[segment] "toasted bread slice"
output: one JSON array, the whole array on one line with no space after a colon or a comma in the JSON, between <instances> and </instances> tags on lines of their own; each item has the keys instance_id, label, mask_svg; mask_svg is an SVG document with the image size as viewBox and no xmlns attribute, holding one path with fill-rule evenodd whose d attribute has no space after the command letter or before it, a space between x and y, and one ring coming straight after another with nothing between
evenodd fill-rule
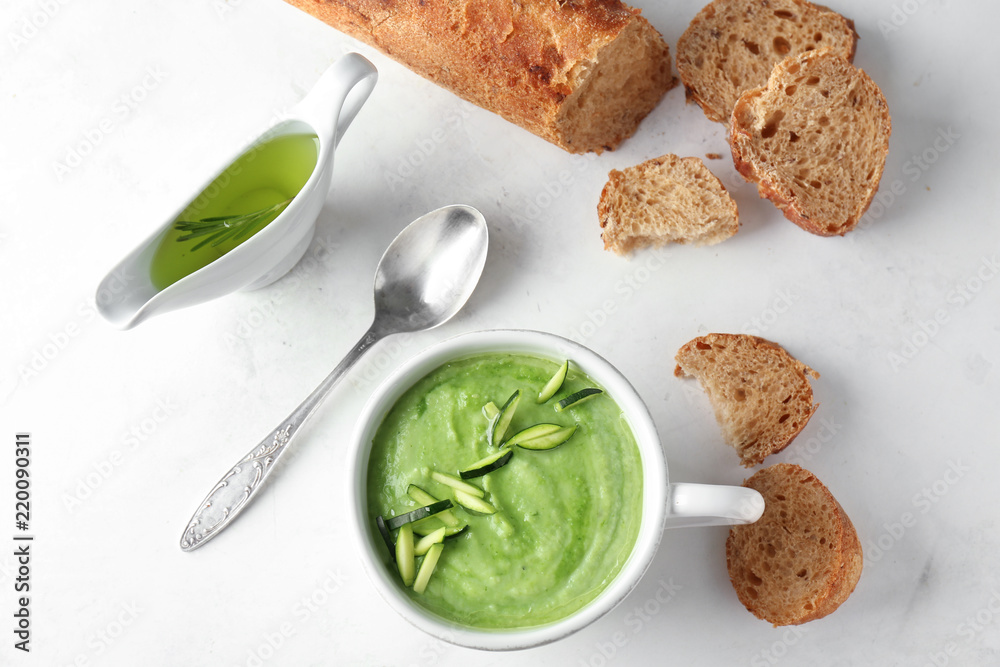
<instances>
[{"instance_id":1,"label":"toasted bread slice","mask_svg":"<svg viewBox=\"0 0 1000 667\"><path fill-rule=\"evenodd\" d=\"M598 212L605 248L624 255L639 247L672 243L690 243L694 245L709 245L721 242L736 233L739 227L738 208L719 179L712 174L700 159L693 157L682 158L670 153L621 171L612 170L600 198Z\"/></svg>"},{"instance_id":2,"label":"toasted bread slice","mask_svg":"<svg viewBox=\"0 0 1000 667\"><path fill-rule=\"evenodd\" d=\"M813 403L813 393L807 375L817 379L820 375L787 353L781 346L759 337L739 334L709 334L695 339L681 347L676 356L676 377L691 376L697 378L709 397L726 441L736 449L744 466L751 467L761 463L766 456L782 450L801 432L819 405Z\"/></svg>"},{"instance_id":3,"label":"toasted bread slice","mask_svg":"<svg viewBox=\"0 0 1000 667\"><path fill-rule=\"evenodd\" d=\"M747 180L757 184L760 196L770 199L791 220L804 229L821 236L842 235L855 228L877 191L884 167L892 128L888 105L878 86L861 70L833 52L815 51L781 61L771 74L767 87L745 92L736 103L731 120L730 141L735 167Z\"/></svg>"},{"instance_id":4,"label":"toasted bread slice","mask_svg":"<svg viewBox=\"0 0 1000 667\"><path fill-rule=\"evenodd\" d=\"M821 618L835 611L852 593L860 577L863 564L862 548L854 527L846 513L827 488L809 471L793 464L778 464L758 471L742 485L759 491L765 500L764 514L753 524L731 527L726 545L726 560L731 581L741 602L754 615L777 626L800 624Z\"/></svg>"},{"instance_id":5,"label":"toasted bread slice","mask_svg":"<svg viewBox=\"0 0 1000 667\"><path fill-rule=\"evenodd\" d=\"M801 0L715 0L702 9L693 20L678 42L677 66L689 99L696 101L711 120L728 123L737 100L744 91L765 85L774 66L784 58L820 48L830 48L847 60L853 60L858 39L853 22L826 8Z\"/></svg>"}]
</instances>

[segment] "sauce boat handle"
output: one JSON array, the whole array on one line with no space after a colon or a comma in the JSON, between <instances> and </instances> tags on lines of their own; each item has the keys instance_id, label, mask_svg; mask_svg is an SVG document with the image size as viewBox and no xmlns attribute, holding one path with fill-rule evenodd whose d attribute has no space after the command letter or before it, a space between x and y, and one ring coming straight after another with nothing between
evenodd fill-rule
<instances>
[{"instance_id":1,"label":"sauce boat handle","mask_svg":"<svg viewBox=\"0 0 1000 667\"><path fill-rule=\"evenodd\" d=\"M335 147L370 95L377 81L378 73L373 64L358 53L348 53L327 69L304 99L298 104L291 115L311 124L323 143L331 142Z\"/></svg>"}]
</instances>

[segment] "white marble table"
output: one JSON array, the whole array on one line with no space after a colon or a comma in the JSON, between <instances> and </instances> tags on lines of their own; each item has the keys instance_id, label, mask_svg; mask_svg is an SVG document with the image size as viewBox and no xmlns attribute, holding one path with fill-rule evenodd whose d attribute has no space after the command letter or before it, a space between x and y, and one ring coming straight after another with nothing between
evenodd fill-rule
<instances>
[{"instance_id":1,"label":"white marble table","mask_svg":"<svg viewBox=\"0 0 1000 667\"><path fill-rule=\"evenodd\" d=\"M1000 665L1000 533L997 528L1000 268L995 67L1000 6L929 0L836 2L862 35L856 61L884 88L895 126L880 196L861 228L842 240L813 237L791 224L737 176L728 159L707 162L736 197L744 226L736 237L718 246L641 252L628 262L602 250L595 208L607 172L663 153L728 155L724 131L674 89L620 151L576 158L431 85L396 64L277 0L125 1L9 0L0 9L0 260L4 311L0 425L0 661L4 665L613 665L672 664L695 665ZM644 397L659 427L673 480L738 484L746 474L721 439L704 394L672 376L673 354L687 339L712 331L750 331L776 340L823 375L814 385L821 407L799 439L775 460L801 462L826 483L852 517L865 549L865 569L856 592L834 616L799 627L775 629L744 611L729 584L724 563L724 527L670 532L640 586L611 614L568 640L519 654L482 654L440 643L405 624L372 592L343 521L346 442L367 395L390 370L429 344L463 331L498 327L538 328L581 340L622 368ZM153 319L130 332L114 331L95 314L93 288L118 258L147 235L237 144L295 103L333 60L352 49L369 57L381 71L377 90L343 141L314 246L290 276L272 286ZM449 201L479 206L491 224L491 250L482 282L465 311L439 330L385 342L331 398L276 481L235 525L205 548L187 555L176 546L187 516L218 475L291 409L341 357L369 323L371 276L383 248L407 221ZM31 654L15 650L14 439L20 430L32 433ZM638 2L672 47L701 2Z\"/></svg>"}]
</instances>

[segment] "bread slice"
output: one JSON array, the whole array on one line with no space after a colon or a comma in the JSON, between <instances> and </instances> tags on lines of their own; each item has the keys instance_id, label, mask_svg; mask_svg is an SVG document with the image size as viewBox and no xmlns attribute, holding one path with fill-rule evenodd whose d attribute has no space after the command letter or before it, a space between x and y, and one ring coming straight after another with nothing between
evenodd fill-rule
<instances>
[{"instance_id":1,"label":"bread slice","mask_svg":"<svg viewBox=\"0 0 1000 667\"><path fill-rule=\"evenodd\" d=\"M765 507L762 517L753 524L731 527L726 545L726 559L730 578L740 600L752 614L777 626L801 624L824 617L836 610L851 594L859 581L863 564L862 548L855 529L846 513L830 492L811 472L793 464L778 464L759 471L744 482L744 486L757 490L764 497Z\"/></svg>"},{"instance_id":2,"label":"bread slice","mask_svg":"<svg viewBox=\"0 0 1000 667\"><path fill-rule=\"evenodd\" d=\"M638 247L671 243L690 243L696 245L716 244L734 235L739 229L738 208L719 179L712 174L700 159L693 157L682 158L668 153L622 171L612 170L600 198L598 212L605 248L623 255Z\"/></svg>"},{"instance_id":3,"label":"bread slice","mask_svg":"<svg viewBox=\"0 0 1000 667\"><path fill-rule=\"evenodd\" d=\"M681 347L676 356L675 375L696 377L708 395L726 441L736 449L744 466L749 467L760 464L766 456L782 450L801 432L819 405L813 403L813 393L807 376L818 378L819 374L787 353L782 347L765 339L750 335L713 333L694 339Z\"/></svg>"},{"instance_id":4,"label":"bread slice","mask_svg":"<svg viewBox=\"0 0 1000 667\"><path fill-rule=\"evenodd\" d=\"M702 9L693 20L678 42L677 65L689 99L696 101L711 120L728 123L737 100L744 91L765 85L772 68L784 58L819 48L830 48L847 60L853 60L858 37L852 21L824 7L801 0L715 0Z\"/></svg>"},{"instance_id":5,"label":"bread slice","mask_svg":"<svg viewBox=\"0 0 1000 667\"><path fill-rule=\"evenodd\" d=\"M808 231L821 236L843 235L856 227L878 189L888 152L891 122L888 106L880 89L864 72L830 51L814 51L782 61L772 72L767 87L746 92L738 100L731 119L730 144L736 169L748 180L757 184L760 196L770 199L791 221Z\"/></svg>"},{"instance_id":6,"label":"bread slice","mask_svg":"<svg viewBox=\"0 0 1000 667\"><path fill-rule=\"evenodd\" d=\"M618 0L454 0L431 2L424 0L286 0L337 29L372 46L429 80L573 153L610 150L635 132L640 122L676 82L671 70L669 48L655 28L635 10Z\"/></svg>"}]
</instances>

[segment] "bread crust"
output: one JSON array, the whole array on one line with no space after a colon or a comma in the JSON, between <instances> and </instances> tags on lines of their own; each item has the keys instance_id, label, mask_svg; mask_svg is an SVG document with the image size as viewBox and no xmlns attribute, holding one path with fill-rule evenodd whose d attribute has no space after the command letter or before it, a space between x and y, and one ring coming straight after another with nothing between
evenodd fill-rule
<instances>
[{"instance_id":1,"label":"bread crust","mask_svg":"<svg viewBox=\"0 0 1000 667\"><path fill-rule=\"evenodd\" d=\"M808 206L792 187L792 179L776 167L765 165L761 158L759 129L745 119L757 117L755 111L764 104L760 100L766 96L774 97L781 88L791 68L796 68L800 71L824 59L843 60L829 50L818 50L785 59L775 67L766 87L747 91L738 100L730 119L730 146L735 168L747 181L757 184L759 196L770 200L790 220L803 229L819 236L842 236L856 227L877 192L884 169L891 129L891 119L886 101L881 91L865 72L844 61L844 66L853 70L860 84L871 98L878 121L877 126L872 128L875 160L868 186L860 195L845 219L815 218L804 209Z\"/></svg>"},{"instance_id":2,"label":"bread crust","mask_svg":"<svg viewBox=\"0 0 1000 667\"><path fill-rule=\"evenodd\" d=\"M657 31L637 11L616 0L442 0L286 0L293 5L313 15L341 31L380 50L417 73L469 101L495 113L572 153L613 149L636 129L639 122L676 82L670 71L669 49ZM574 123L591 122L584 118L568 118L592 69L598 66L603 51L617 40L642 46L647 56L636 71L641 74L630 89L622 91L622 113L607 122L607 128L596 128L596 137L574 132Z\"/></svg>"},{"instance_id":3,"label":"bread crust","mask_svg":"<svg viewBox=\"0 0 1000 667\"><path fill-rule=\"evenodd\" d=\"M726 543L726 560L731 582L742 604L754 615L777 626L796 625L823 618L839 608L855 589L863 569L863 552L857 533L847 514L828 489L812 473L797 465L782 463L762 470L743 482L743 486L757 490L765 499L765 514L754 524L732 527ZM792 596L785 604L775 605L774 598L787 593L788 571L800 569L820 578L808 595ZM786 503L786 494L800 493L803 488L809 489L814 503L832 509L832 514L821 519L804 515L807 508ZM814 546L821 538L823 547L818 558L808 559L797 544ZM799 560L787 565L783 560L791 555Z\"/></svg>"}]
</instances>

